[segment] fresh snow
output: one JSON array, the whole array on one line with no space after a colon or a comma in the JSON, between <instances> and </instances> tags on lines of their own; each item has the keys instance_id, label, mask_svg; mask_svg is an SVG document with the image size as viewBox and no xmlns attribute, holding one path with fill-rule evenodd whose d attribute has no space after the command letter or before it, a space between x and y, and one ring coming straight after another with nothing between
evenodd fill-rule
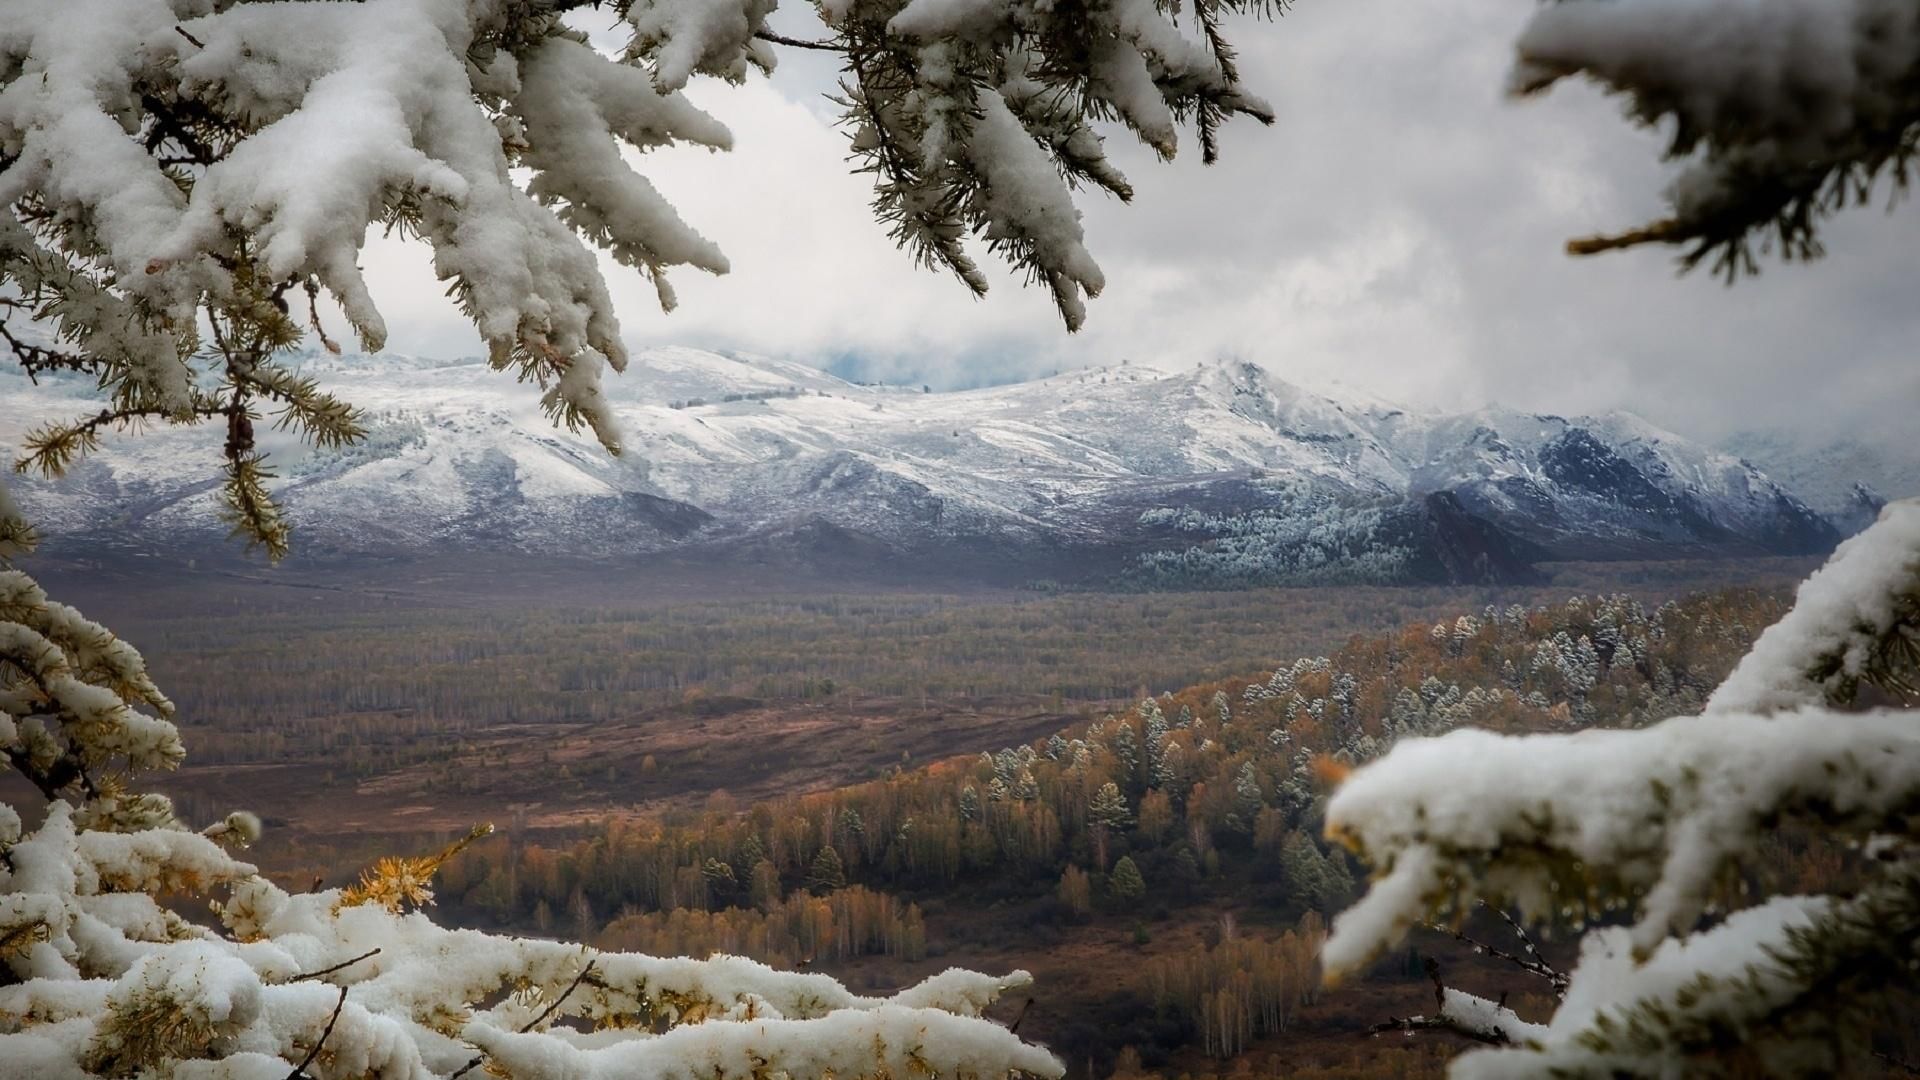
<instances>
[{"instance_id":1,"label":"fresh snow","mask_svg":"<svg viewBox=\"0 0 1920 1080\"><path fill-rule=\"evenodd\" d=\"M792 362L671 347L642 351L626 374L603 383L605 406L631 452L614 459L585 435L557 429L543 415L536 392L501 379L482 362L310 354L295 365L372 410L368 445L320 455L284 438L265 444L293 519L313 542L349 548L458 542L481 532L526 546L584 551L646 550L680 542L678 535L622 527L621 497L638 493L691 503L719 519L712 528L733 535L815 517L896 542L968 534L1055 541L1096 540L1112 532L1114 507L1179 506L1193 488L1226 479L1271 483L1307 481L1364 501L1456 491L1475 513L1527 516L1530 492L1554 501L1569 533L1598 542L1644 543L1648 534L1675 530L1674 515L1616 506L1611 494L1551 480L1541 462L1568 433L1592 437L1673 499L1736 535L1755 536L1805 508L1751 466L1625 415L1566 419L1495 408L1457 415L1414 411L1357 395L1328 396L1292 385L1248 364L1215 364L1177 372L1126 366L1077 370L1019 384L947 393L854 384ZM60 483L22 482L16 495L48 534L79 535L123 514L188 531L215 529L217 448L203 429L158 429L110 442ZM16 443L28 426L89 411L91 384L53 378L39 389L0 371L0 397L19 405L0 416L0 444Z\"/></svg>"}]
</instances>

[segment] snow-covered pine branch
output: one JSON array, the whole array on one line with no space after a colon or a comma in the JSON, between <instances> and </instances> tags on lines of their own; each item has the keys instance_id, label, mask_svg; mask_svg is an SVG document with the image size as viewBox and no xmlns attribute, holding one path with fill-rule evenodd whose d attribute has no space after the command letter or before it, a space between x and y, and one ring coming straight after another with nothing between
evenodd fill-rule
<instances>
[{"instance_id":1,"label":"snow-covered pine branch","mask_svg":"<svg viewBox=\"0 0 1920 1080\"><path fill-rule=\"evenodd\" d=\"M588 953L578 946L441 928L420 911L439 858L384 860L356 887L291 895L229 851L259 839L259 820L237 813L196 833L178 820L166 798L137 790L138 774L175 765L183 753L168 701L153 684L137 651L70 609L52 602L21 572L0 570L0 752L47 797L43 821L27 832L19 808L0 805L0 1073L46 1077L164 1075L205 1080L281 1080L300 1071L316 1080L449 1078L479 1056L494 1075L543 1080L556 1076L763 1077L776 1070L794 1077L889 1075L1060 1076L1060 1062L980 1014L1002 993L1030 982L1022 971L1001 978L952 969L887 998L858 997L825 975L785 973L733 956L705 960ZM223 930L194 925L160 898L212 893Z\"/></svg>"},{"instance_id":2,"label":"snow-covered pine branch","mask_svg":"<svg viewBox=\"0 0 1920 1080\"><path fill-rule=\"evenodd\" d=\"M679 143L727 150L731 133L679 92L695 74L735 80L775 64L770 0L290 0L19 0L0 6L0 313L0 337L30 373L67 369L97 376L110 401L98 414L31 433L21 465L58 474L108 432L148 422L223 424L227 512L238 533L280 555L289 542L253 432L263 414L320 443L353 442L365 434L358 411L276 366L309 329L331 347L315 301L322 290L337 301L367 352L384 346L387 321L358 264L370 228L397 230L430 246L435 270L486 342L493 364L540 386L552 417L619 451L620 435L599 379L628 358L593 247L651 278L664 310L675 305L666 273L677 266L724 274L730 264L632 165L634 153ZM1204 0L1187 11L1141 0L1063 6L1039 0L835 0L820 6L822 46L845 56L843 102L854 154L876 181L875 210L916 261L952 268L977 293L988 286L964 246L969 235L1048 288L1071 329L1105 280L1088 250L1072 191L1082 181L1130 197L1092 124L1117 118L1164 157L1174 154L1178 123L1191 120L1211 161L1219 123L1236 112L1270 121L1271 111L1242 88L1220 22L1228 11L1273 13L1269 0ZM597 8L624 24L631 42L620 56L601 55L567 16Z\"/></svg>"},{"instance_id":3,"label":"snow-covered pine branch","mask_svg":"<svg viewBox=\"0 0 1920 1080\"><path fill-rule=\"evenodd\" d=\"M1558 0L1540 5L1520 37L1508 89L1517 96L1537 93L1570 76L1583 75L1626 97L1631 114L1648 125L1666 124L1670 133L1667 155L1683 164L1666 193L1670 216L1625 233L1573 241L1569 250L1582 254L1653 242L1685 246L1683 266L1709 260L1728 279L1758 269L1752 248L1777 246L1783 258L1804 260L1820 255L1819 219L1868 200L1877 180L1888 177L1897 194L1906 188L1920 127L1920 10L1901 0Z\"/></svg>"},{"instance_id":4,"label":"snow-covered pine branch","mask_svg":"<svg viewBox=\"0 0 1920 1080\"><path fill-rule=\"evenodd\" d=\"M1920 670L1920 500L1889 504L1874 527L1840 546L1828 564L1802 585L1793 610L1766 633L1698 716L1677 717L1648 728L1519 737L1472 730L1404 742L1345 781L1327 806L1327 830L1380 868L1368 894L1337 920L1322 958L1331 976L1354 970L1432 913L1461 914L1475 900L1517 904L1529 917L1610 920L1623 911L1635 921L1588 932L1562 1004L1549 1025L1508 1049L1470 1054L1455 1065L1466 1076L1674 1074L1674 1070L1755 1066L1773 1076L1829 1074L1863 1049L1842 1037L1880 995L1912 981L1920 953L1920 863L1911 824L1920 814L1920 731L1912 711L1884 707L1850 710L1862 685L1909 693ZM1868 856L1864 884L1851 896L1777 897L1700 929L1726 891L1721 886L1774 830L1796 826L1859 842Z\"/></svg>"}]
</instances>

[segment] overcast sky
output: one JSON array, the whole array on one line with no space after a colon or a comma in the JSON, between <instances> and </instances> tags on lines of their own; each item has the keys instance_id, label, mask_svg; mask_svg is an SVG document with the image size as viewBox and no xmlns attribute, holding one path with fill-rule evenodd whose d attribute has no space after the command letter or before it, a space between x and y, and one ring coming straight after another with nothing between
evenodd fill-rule
<instances>
[{"instance_id":1,"label":"overcast sky","mask_svg":"<svg viewBox=\"0 0 1920 1080\"><path fill-rule=\"evenodd\" d=\"M1066 335L1046 295L1000 272L991 298L977 302L951 277L914 269L868 215L868 182L850 174L829 102L833 57L784 49L781 71L743 86L696 85L689 94L735 131L734 152L674 151L637 158L639 166L733 262L727 277L679 272L680 310L662 316L643 280L608 264L629 345L682 344L760 352L902 382L957 387L1118 360L1172 367L1231 355L1316 387L1351 385L1405 403L1455 409L1493 402L1564 413L1628 408L1690 435L1712 439L1754 425L1897 434L1920 390L1910 346L1920 329L1910 270L1920 212L1869 207L1840 220L1828 231L1829 258L1810 267L1769 263L1761 277L1729 289L1704 272L1676 279L1671 252L1654 250L1574 260L1561 253L1566 237L1638 224L1660 213L1659 138L1622 121L1618 105L1581 85L1518 104L1500 96L1512 38L1532 7L1526 0L1302 0L1277 23L1244 20L1233 27L1247 79L1279 112L1271 129L1243 119L1228 126L1222 163L1204 168L1189 131L1178 162L1163 166L1116 129L1108 145L1137 188L1132 206L1090 192L1080 197L1091 244L1110 281L1081 334ZM443 298L422 253L378 241L367 257L399 351L449 356L479 352L477 339ZM807 34L801 11L775 20L788 33Z\"/></svg>"}]
</instances>

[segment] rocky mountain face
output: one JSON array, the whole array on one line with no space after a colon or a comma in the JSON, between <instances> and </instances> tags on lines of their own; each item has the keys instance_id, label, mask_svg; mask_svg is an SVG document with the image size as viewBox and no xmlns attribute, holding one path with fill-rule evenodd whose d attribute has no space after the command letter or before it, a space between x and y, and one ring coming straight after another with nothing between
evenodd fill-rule
<instances>
[{"instance_id":1,"label":"rocky mountain face","mask_svg":"<svg viewBox=\"0 0 1920 1080\"><path fill-rule=\"evenodd\" d=\"M1909 438L1866 438L1851 436L1825 440L1783 431L1747 431L1727 439L1724 448L1754 464L1804 496L1808 504L1847 533L1858 531L1873 521L1887 501L1920 495L1920 444Z\"/></svg>"},{"instance_id":2,"label":"rocky mountain face","mask_svg":"<svg viewBox=\"0 0 1920 1080\"><path fill-rule=\"evenodd\" d=\"M302 368L370 412L371 438L341 452L317 452L289 440L267 446L303 550L370 556L482 549L615 557L655 554L917 566L993 581L1201 588L1294 582L1503 581L1524 578L1539 560L1818 553L1838 541L1840 527L1750 464L1625 415L1565 418L1494 408L1466 414L1425 413L1362 397L1315 394L1242 363L1171 372L1131 367L1080 370L1021 384L950 393L856 385L796 364L668 347L646 352L608 387L626 430L628 453L613 459L587 438L554 429L538 412L537 393L470 360L308 356ZM169 428L111 441L60 482L16 481L21 502L64 548L159 549L218 541L216 433ZM0 372L0 444L15 445L31 425L88 411L91 387L76 380L30 388L16 375Z\"/></svg>"}]
</instances>

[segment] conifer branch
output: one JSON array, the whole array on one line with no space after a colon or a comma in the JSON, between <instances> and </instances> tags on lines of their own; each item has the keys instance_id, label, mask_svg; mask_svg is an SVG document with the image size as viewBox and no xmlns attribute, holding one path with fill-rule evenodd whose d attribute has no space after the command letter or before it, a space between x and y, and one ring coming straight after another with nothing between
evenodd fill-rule
<instances>
[{"instance_id":1,"label":"conifer branch","mask_svg":"<svg viewBox=\"0 0 1920 1080\"><path fill-rule=\"evenodd\" d=\"M14 462L14 470L20 473L36 471L47 477L57 477L64 474L78 458L98 450L102 432L107 429L119 430L150 420L181 421L178 414L157 406L136 406L116 409L106 409L84 420L64 425L50 424L31 430L23 439L25 453ZM188 415L197 420L223 415L226 409L201 401L190 408Z\"/></svg>"},{"instance_id":2,"label":"conifer branch","mask_svg":"<svg viewBox=\"0 0 1920 1080\"><path fill-rule=\"evenodd\" d=\"M94 372L100 367L100 360L80 354L24 341L11 330L5 314L0 314L0 341L4 342L31 381L37 384L39 374L49 371L63 370L79 372ZM0 308L18 310L28 308L23 301L0 297Z\"/></svg>"}]
</instances>

